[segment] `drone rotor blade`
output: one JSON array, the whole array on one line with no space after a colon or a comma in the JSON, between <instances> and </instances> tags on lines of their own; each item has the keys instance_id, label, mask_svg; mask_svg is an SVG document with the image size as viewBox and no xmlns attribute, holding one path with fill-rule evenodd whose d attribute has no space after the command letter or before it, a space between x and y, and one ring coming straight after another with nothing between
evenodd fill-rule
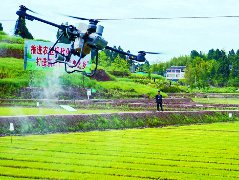
<instances>
[{"instance_id":1,"label":"drone rotor blade","mask_svg":"<svg viewBox=\"0 0 239 180\"><path fill-rule=\"evenodd\" d=\"M129 19L134 20L164 20L179 19L204 19L219 18L239 18L239 15L228 15L226 16L190 16L186 17L188 16L182 17L157 17L141 18L126 18L127 21L127 19L131 20Z\"/></svg>"},{"instance_id":2,"label":"drone rotor blade","mask_svg":"<svg viewBox=\"0 0 239 180\"><path fill-rule=\"evenodd\" d=\"M238 18L239 16L235 15L236 16L232 16L228 15L230 16L215 16L218 17L231 18Z\"/></svg>"},{"instance_id":3,"label":"drone rotor blade","mask_svg":"<svg viewBox=\"0 0 239 180\"><path fill-rule=\"evenodd\" d=\"M85 20L90 21L90 20L97 21L109 21L132 20L163 20L180 19L202 19L219 18L239 18L239 15L230 15L212 16L191 16L167 17L140 17L122 18L87 18L75 16L63 14L62 15L72 18L81 20ZM32 12L37 13L33 11L27 8L27 10L31 11Z\"/></svg>"},{"instance_id":4,"label":"drone rotor blade","mask_svg":"<svg viewBox=\"0 0 239 180\"><path fill-rule=\"evenodd\" d=\"M30 9L23 5L19 5L20 9L27 11L29 11L36 14L40 14Z\"/></svg>"},{"instance_id":5,"label":"drone rotor blade","mask_svg":"<svg viewBox=\"0 0 239 180\"><path fill-rule=\"evenodd\" d=\"M27 10L33 13L38 14L38 13L34 11L29 9L28 7Z\"/></svg>"},{"instance_id":6,"label":"drone rotor blade","mask_svg":"<svg viewBox=\"0 0 239 180\"><path fill-rule=\"evenodd\" d=\"M89 21L91 19L79 17L74 16L66 15L68 17L81 20L85 20Z\"/></svg>"},{"instance_id":7,"label":"drone rotor blade","mask_svg":"<svg viewBox=\"0 0 239 180\"><path fill-rule=\"evenodd\" d=\"M100 18L98 19L96 19L102 21L111 20L109 21L114 20L112 21L117 20L115 21L120 20L125 20L127 19L114 18L101 18L103 19Z\"/></svg>"},{"instance_id":8,"label":"drone rotor blade","mask_svg":"<svg viewBox=\"0 0 239 180\"><path fill-rule=\"evenodd\" d=\"M182 17L149 17L144 18L138 17L140 18L133 18L135 17L131 18L98 18L92 20L102 21L106 21L109 20L109 21L126 20L163 20L180 19L203 19L220 18L239 18L239 15L227 15L223 16L190 16L186 17L188 16ZM77 19L82 20L88 20L88 21L92 19L79 17L73 16L71 16L67 15L68 17Z\"/></svg>"},{"instance_id":9,"label":"drone rotor blade","mask_svg":"<svg viewBox=\"0 0 239 180\"><path fill-rule=\"evenodd\" d=\"M88 18L78 17L77 16L65 15L66 16L72 18L81 20L85 20L90 21L91 20L100 21L104 21L111 20L109 21L120 20L125 20L123 19L109 18L90 18L92 19Z\"/></svg>"},{"instance_id":10,"label":"drone rotor blade","mask_svg":"<svg viewBox=\"0 0 239 180\"><path fill-rule=\"evenodd\" d=\"M160 52L144 52L147 54L163 54Z\"/></svg>"}]
</instances>

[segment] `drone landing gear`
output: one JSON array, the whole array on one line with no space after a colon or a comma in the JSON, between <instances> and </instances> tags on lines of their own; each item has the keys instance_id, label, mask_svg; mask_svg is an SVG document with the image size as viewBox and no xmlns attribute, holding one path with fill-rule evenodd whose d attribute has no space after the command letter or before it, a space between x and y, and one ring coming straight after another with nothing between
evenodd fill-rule
<instances>
[{"instance_id":1,"label":"drone landing gear","mask_svg":"<svg viewBox=\"0 0 239 180\"><path fill-rule=\"evenodd\" d=\"M98 66L98 49L95 48L88 45L84 40L84 38L79 38L79 42L82 44L78 48L74 48L75 40L72 40L70 50L68 55L63 54L59 52L56 50L55 49L56 44L59 42L62 37L66 35L66 33L64 32L62 32L55 43L54 44L51 48L48 53L48 63L50 64L63 63L65 68L65 71L68 73L80 72L85 73L83 74L90 77L93 76L95 74ZM82 59L86 57L87 54L88 56L91 52L93 56L90 58L94 59L95 57L95 62L96 64L94 70L90 70L90 69L88 66L86 70L90 72L86 72L85 67L82 70L78 68L78 66ZM49 61L50 57L49 59L50 54L53 50L54 51L57 59L53 62ZM73 63L70 62L72 56L77 56L79 59ZM71 33L71 35L68 30L67 36L70 36L73 34L74 38L71 38L69 37L69 39L75 39L76 35L75 34Z\"/></svg>"}]
</instances>

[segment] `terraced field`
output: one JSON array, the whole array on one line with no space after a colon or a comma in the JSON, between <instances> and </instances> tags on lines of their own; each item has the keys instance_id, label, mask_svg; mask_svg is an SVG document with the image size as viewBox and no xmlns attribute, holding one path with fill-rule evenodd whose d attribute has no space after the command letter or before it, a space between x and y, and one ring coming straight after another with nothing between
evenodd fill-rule
<instances>
[{"instance_id":1,"label":"terraced field","mask_svg":"<svg viewBox=\"0 0 239 180\"><path fill-rule=\"evenodd\" d=\"M96 131L80 133L40 135L22 136L14 136L12 144L9 136L0 137L0 179L12 179L17 178L28 179L81 179L85 178L92 179L218 179L239 179L239 122L231 123L220 123L204 125L198 125L175 127L136 129L104 131Z\"/></svg>"}]
</instances>

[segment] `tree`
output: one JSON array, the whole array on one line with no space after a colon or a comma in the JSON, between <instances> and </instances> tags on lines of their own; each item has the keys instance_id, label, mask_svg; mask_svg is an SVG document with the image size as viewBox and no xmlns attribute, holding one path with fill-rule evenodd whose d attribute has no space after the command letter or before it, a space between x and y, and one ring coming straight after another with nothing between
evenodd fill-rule
<instances>
[{"instance_id":1,"label":"tree","mask_svg":"<svg viewBox=\"0 0 239 180\"><path fill-rule=\"evenodd\" d=\"M171 59L168 67L173 66L186 66L192 62L193 58L189 56L182 56L178 57L174 57L173 59ZM195 56L198 57L200 56Z\"/></svg>"},{"instance_id":2,"label":"tree","mask_svg":"<svg viewBox=\"0 0 239 180\"><path fill-rule=\"evenodd\" d=\"M218 74L217 74L219 66L219 62L215 60L209 60L209 61L212 65L211 64L212 69L211 67L211 72L209 74L209 78L208 76L209 82L209 84L214 86L218 84L217 81L218 83Z\"/></svg>"},{"instance_id":3,"label":"tree","mask_svg":"<svg viewBox=\"0 0 239 180\"><path fill-rule=\"evenodd\" d=\"M143 72L149 72L150 68L150 66L149 61L145 60L145 61L142 68Z\"/></svg>"},{"instance_id":4,"label":"tree","mask_svg":"<svg viewBox=\"0 0 239 180\"><path fill-rule=\"evenodd\" d=\"M223 86L227 85L227 84L229 80L230 71L229 67L230 63L226 55L225 53L224 55L223 51L220 59L218 59L218 60L220 64L219 63L218 74L219 79L218 84L219 86Z\"/></svg>"},{"instance_id":5,"label":"tree","mask_svg":"<svg viewBox=\"0 0 239 180\"><path fill-rule=\"evenodd\" d=\"M113 59L111 50L107 49L102 50L104 51L106 55L110 60L110 62L113 62Z\"/></svg>"},{"instance_id":6,"label":"tree","mask_svg":"<svg viewBox=\"0 0 239 180\"><path fill-rule=\"evenodd\" d=\"M119 54L120 58L125 59L126 59L126 55L122 54ZM123 51L123 50L120 45L118 48L118 50Z\"/></svg>"},{"instance_id":7,"label":"tree","mask_svg":"<svg viewBox=\"0 0 239 180\"><path fill-rule=\"evenodd\" d=\"M213 67L213 61L207 61L199 57L196 57L190 65L186 67L185 77L186 83L192 87L204 88L208 86L209 86L210 80L210 74Z\"/></svg>"},{"instance_id":8,"label":"tree","mask_svg":"<svg viewBox=\"0 0 239 180\"><path fill-rule=\"evenodd\" d=\"M111 65L110 58L106 55L105 51L101 51L99 54L99 65L105 67L103 68L107 68Z\"/></svg>"},{"instance_id":9,"label":"tree","mask_svg":"<svg viewBox=\"0 0 239 180\"><path fill-rule=\"evenodd\" d=\"M208 53L207 58L210 60L215 59L213 60L218 60L222 58L224 55L225 57L225 52L218 49L215 50L213 49L209 50Z\"/></svg>"},{"instance_id":10,"label":"tree","mask_svg":"<svg viewBox=\"0 0 239 180\"><path fill-rule=\"evenodd\" d=\"M150 71L155 74L158 74L164 76L165 70L166 70L165 65L165 63L160 63L158 64L152 64L150 67Z\"/></svg>"},{"instance_id":11,"label":"tree","mask_svg":"<svg viewBox=\"0 0 239 180\"><path fill-rule=\"evenodd\" d=\"M197 57L200 57L200 55L196 50L192 50L190 54L191 58L193 59Z\"/></svg>"},{"instance_id":12,"label":"tree","mask_svg":"<svg viewBox=\"0 0 239 180\"><path fill-rule=\"evenodd\" d=\"M0 31L3 31L3 27L1 22L0 25Z\"/></svg>"},{"instance_id":13,"label":"tree","mask_svg":"<svg viewBox=\"0 0 239 180\"><path fill-rule=\"evenodd\" d=\"M214 59L215 54L215 50L213 49L209 50L208 53L207 58L210 60Z\"/></svg>"},{"instance_id":14,"label":"tree","mask_svg":"<svg viewBox=\"0 0 239 180\"><path fill-rule=\"evenodd\" d=\"M217 48L214 54L213 59L218 60L222 59L225 55L226 56L225 50L224 52L223 50L221 51L218 49Z\"/></svg>"},{"instance_id":15,"label":"tree","mask_svg":"<svg viewBox=\"0 0 239 180\"><path fill-rule=\"evenodd\" d=\"M129 69L129 65L127 61L127 60L120 58L119 54L115 59L114 61L109 68L109 72L110 70L114 75L118 75L123 76L128 75L130 73Z\"/></svg>"},{"instance_id":16,"label":"tree","mask_svg":"<svg viewBox=\"0 0 239 180\"><path fill-rule=\"evenodd\" d=\"M21 36L23 38L29 39L33 39L33 38L32 34L28 31L27 26L26 28L25 18L19 17L19 19L17 20L14 34L17 35Z\"/></svg>"},{"instance_id":17,"label":"tree","mask_svg":"<svg viewBox=\"0 0 239 180\"><path fill-rule=\"evenodd\" d=\"M225 51L223 50L215 49L217 50L212 49L210 50L209 51L207 57L210 60L216 60L217 63L214 62L216 66L215 65L212 69L211 76L213 80L213 84L215 85L224 86L228 84L230 72L230 67L231 61L233 61L235 54L234 50L233 49L230 51L229 52L228 56L227 56Z\"/></svg>"},{"instance_id":18,"label":"tree","mask_svg":"<svg viewBox=\"0 0 239 180\"><path fill-rule=\"evenodd\" d=\"M239 84L239 49L236 54L233 49L230 52L229 50L228 59L230 63L230 67L229 68L230 72L229 79L229 85L232 86L237 86L238 88Z\"/></svg>"},{"instance_id":19,"label":"tree","mask_svg":"<svg viewBox=\"0 0 239 180\"><path fill-rule=\"evenodd\" d=\"M230 52L229 50L228 57L230 57L233 56L231 57L235 56L235 51L232 49Z\"/></svg>"}]
</instances>

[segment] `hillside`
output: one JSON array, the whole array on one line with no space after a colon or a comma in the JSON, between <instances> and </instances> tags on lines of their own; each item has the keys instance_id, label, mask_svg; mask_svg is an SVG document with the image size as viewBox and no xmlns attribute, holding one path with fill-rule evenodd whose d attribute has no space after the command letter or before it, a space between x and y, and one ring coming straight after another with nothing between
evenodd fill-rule
<instances>
[{"instance_id":1,"label":"hillside","mask_svg":"<svg viewBox=\"0 0 239 180\"><path fill-rule=\"evenodd\" d=\"M100 67L96 77L91 78L84 76L80 73L75 73L71 74L63 73L58 74L54 71L34 71L24 70L23 65L23 55L24 39L17 37L13 37L8 35L2 31L0 31L0 82L1 86L0 89L1 93L0 98L42 98L79 99L86 98L86 89L93 88L95 93L92 94L92 98L129 98L152 97L157 93L158 88L163 88L164 86L165 79L159 75L149 76L150 75L131 74L125 77L115 76L104 70L104 68ZM163 96L167 96L164 92Z\"/></svg>"},{"instance_id":2,"label":"hillside","mask_svg":"<svg viewBox=\"0 0 239 180\"><path fill-rule=\"evenodd\" d=\"M5 33L2 31L0 31L0 57L12 57L19 58L19 59L23 57L23 51L24 53L23 47L24 49L23 43L24 45L24 40L22 38L18 37L9 36Z\"/></svg>"}]
</instances>

